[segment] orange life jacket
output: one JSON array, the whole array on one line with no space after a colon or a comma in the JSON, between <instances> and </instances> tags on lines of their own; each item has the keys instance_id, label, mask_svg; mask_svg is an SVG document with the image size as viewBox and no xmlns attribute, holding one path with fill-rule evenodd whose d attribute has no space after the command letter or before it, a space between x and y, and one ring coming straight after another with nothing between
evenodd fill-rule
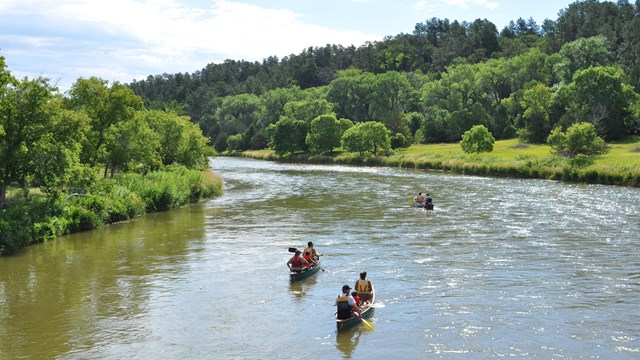
<instances>
[{"instance_id":1,"label":"orange life jacket","mask_svg":"<svg viewBox=\"0 0 640 360\"><path fill-rule=\"evenodd\" d=\"M356 282L355 290L359 292L371 292L372 290L371 284L370 281L361 279Z\"/></svg>"}]
</instances>

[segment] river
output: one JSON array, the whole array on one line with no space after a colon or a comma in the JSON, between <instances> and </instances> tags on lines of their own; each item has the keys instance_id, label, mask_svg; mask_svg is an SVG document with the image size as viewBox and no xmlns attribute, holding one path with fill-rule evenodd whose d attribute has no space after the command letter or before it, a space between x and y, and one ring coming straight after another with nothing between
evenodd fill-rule
<instances>
[{"instance_id":1,"label":"river","mask_svg":"<svg viewBox=\"0 0 640 360\"><path fill-rule=\"evenodd\" d=\"M308 357L315 359L493 359L497 358L582 359L636 359L640 358L640 189L538 180L475 177L394 168L291 164L222 157L211 159L211 165L225 180L223 196L206 202L105 227L99 230L69 235L47 243L26 248L18 254L0 259L0 359L290 359ZM344 283L352 286L363 269L377 289L373 331L361 326L336 333L334 301ZM299 283L289 283L286 265L289 247L302 247L311 240L322 255L322 272ZM412 207L410 199L420 191L430 192L436 206L432 212Z\"/></svg>"}]
</instances>

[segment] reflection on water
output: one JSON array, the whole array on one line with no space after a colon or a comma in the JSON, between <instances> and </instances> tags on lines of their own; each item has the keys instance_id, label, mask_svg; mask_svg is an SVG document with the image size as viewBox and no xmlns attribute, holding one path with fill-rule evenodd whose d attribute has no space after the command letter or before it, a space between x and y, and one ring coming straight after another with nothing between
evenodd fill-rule
<instances>
[{"instance_id":1,"label":"reflection on water","mask_svg":"<svg viewBox=\"0 0 640 360\"><path fill-rule=\"evenodd\" d=\"M319 272L315 275L312 275L311 277L297 281L290 281L289 287L289 291L293 296L295 300L299 301L303 299L306 294L310 289L312 287L317 284L317 276L320 276L321 272Z\"/></svg>"},{"instance_id":2,"label":"reflection on water","mask_svg":"<svg viewBox=\"0 0 640 360\"><path fill-rule=\"evenodd\" d=\"M215 158L211 163L225 180L224 196L198 205L149 216L29 248L15 256L0 259L0 359L230 358L235 359L290 358L300 350L319 359L354 358L408 359L437 358L577 358L628 359L640 354L640 275L640 189L561 183L550 181L481 178L387 168L285 164L244 159ZM354 284L364 269L376 287L376 302L386 307L376 310L373 332L359 326L336 333L334 304L343 284ZM321 273L291 284L285 263L291 256L287 248L312 241L323 255ZM429 191L437 207L432 212L414 208L411 200L418 191Z\"/></svg>"},{"instance_id":3,"label":"reflection on water","mask_svg":"<svg viewBox=\"0 0 640 360\"><path fill-rule=\"evenodd\" d=\"M360 327L356 327L350 328L339 331L336 336L336 347L342 354L344 359L351 359L353 353L357 346L364 331L364 327Z\"/></svg>"}]
</instances>

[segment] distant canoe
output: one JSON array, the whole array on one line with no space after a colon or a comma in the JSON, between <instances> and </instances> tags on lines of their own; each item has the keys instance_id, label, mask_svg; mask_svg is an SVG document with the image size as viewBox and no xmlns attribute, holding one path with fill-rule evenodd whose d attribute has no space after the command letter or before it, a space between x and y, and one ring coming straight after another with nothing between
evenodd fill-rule
<instances>
[{"instance_id":1,"label":"distant canoe","mask_svg":"<svg viewBox=\"0 0 640 360\"><path fill-rule=\"evenodd\" d=\"M423 208L427 210L432 210L434 209L434 205L432 202L424 204L425 203L421 203L414 200L414 207L421 208Z\"/></svg>"},{"instance_id":2,"label":"distant canoe","mask_svg":"<svg viewBox=\"0 0 640 360\"><path fill-rule=\"evenodd\" d=\"M320 269L320 261L316 259L317 263L316 265L306 269L298 272L296 271L290 271L290 281L296 281L304 279L309 277L317 273Z\"/></svg>"},{"instance_id":3,"label":"distant canoe","mask_svg":"<svg viewBox=\"0 0 640 360\"><path fill-rule=\"evenodd\" d=\"M340 330L352 327L363 322L361 320L355 313L353 316L347 319L338 319L336 314L336 320L337 330ZM374 308L373 306L375 298L375 293L373 293L370 301L360 307L362 311L362 318L366 319L372 316L374 312Z\"/></svg>"}]
</instances>

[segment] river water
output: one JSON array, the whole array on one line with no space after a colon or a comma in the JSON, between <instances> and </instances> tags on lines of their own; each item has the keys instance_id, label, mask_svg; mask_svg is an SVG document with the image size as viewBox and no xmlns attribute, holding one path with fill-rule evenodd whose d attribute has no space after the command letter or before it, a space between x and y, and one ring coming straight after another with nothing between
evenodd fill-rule
<instances>
[{"instance_id":1,"label":"river water","mask_svg":"<svg viewBox=\"0 0 640 360\"><path fill-rule=\"evenodd\" d=\"M207 202L61 238L55 241L30 247L15 256L0 258L0 359L290 359L306 357L317 359L493 359L497 358L580 359L640 359L640 189L531 180L474 177L390 168L286 164L237 158L213 158L210 164L225 179L224 196ZM337 334L334 319L334 301L344 283L352 286L364 269L377 291L372 331L360 326ZM313 241L322 256L322 272L304 281L290 284L286 266L289 246L302 248L307 241ZM430 192L436 207L432 212L414 208L410 200L419 191Z\"/></svg>"}]
</instances>

